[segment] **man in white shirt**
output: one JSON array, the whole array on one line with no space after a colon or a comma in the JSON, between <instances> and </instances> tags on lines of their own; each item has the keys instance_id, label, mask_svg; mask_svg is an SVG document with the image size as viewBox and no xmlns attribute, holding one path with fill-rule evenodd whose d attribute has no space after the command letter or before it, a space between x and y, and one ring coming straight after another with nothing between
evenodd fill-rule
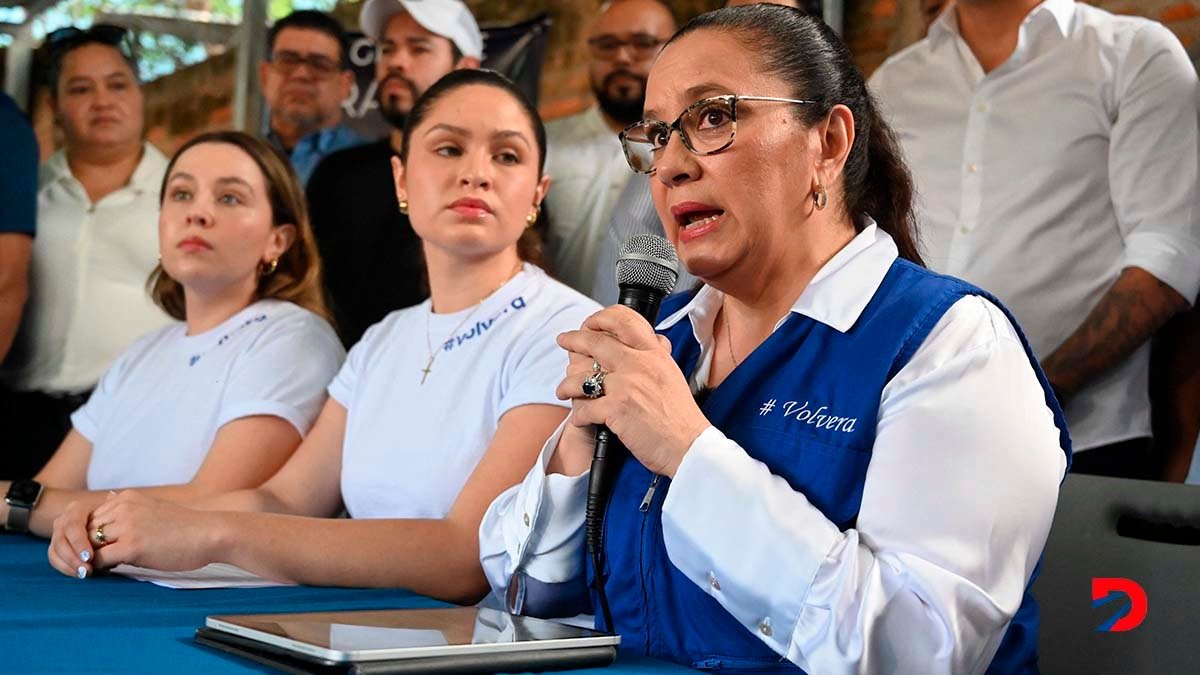
<instances>
[{"instance_id":1,"label":"man in white shirt","mask_svg":"<svg viewBox=\"0 0 1200 675\"><path fill-rule=\"evenodd\" d=\"M654 59L677 27L669 8L657 0L616 0L605 4L589 32L588 44L590 49L589 80L598 104L571 116L547 123L548 152L545 169L554 181L544 203L549 218L547 243L555 275L584 294L591 294L601 250L607 240L609 221L619 194L634 176L625 160L617 135L623 128L641 119L647 75Z\"/></svg>"},{"instance_id":2,"label":"man in white shirt","mask_svg":"<svg viewBox=\"0 0 1200 675\"><path fill-rule=\"evenodd\" d=\"M144 286L158 259L158 205L166 158L144 139L144 100L126 33L115 26L98 25L86 31L70 28L50 34L52 105L64 139L64 148L51 157L40 170L38 200L38 233L32 252L29 299L20 335L2 375L6 389L0 393L0 426L6 431L0 459L0 479L32 476L59 445L70 426L69 415L82 403L110 363L140 336L170 321L151 301Z\"/></svg>"},{"instance_id":3,"label":"man in white shirt","mask_svg":"<svg viewBox=\"0 0 1200 675\"><path fill-rule=\"evenodd\" d=\"M1200 141L1198 137L1197 78L1179 41L1162 25L1140 18L1114 15L1071 0L960 0L933 23L927 38L890 58L872 77L871 85L901 142L919 190L924 257L933 269L964 278L993 292L1012 309L1026 331L1052 385L1063 400L1077 456L1073 467L1076 471L1129 476L1149 476L1150 405L1148 395L1149 338L1169 317L1190 306L1200 287Z\"/></svg>"}]
</instances>

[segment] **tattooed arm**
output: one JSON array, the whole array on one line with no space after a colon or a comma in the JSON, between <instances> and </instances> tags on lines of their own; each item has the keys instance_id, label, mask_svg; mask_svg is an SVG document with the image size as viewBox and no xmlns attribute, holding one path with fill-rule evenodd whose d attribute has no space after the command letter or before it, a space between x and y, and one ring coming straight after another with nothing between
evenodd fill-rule
<instances>
[{"instance_id":1,"label":"tattooed arm","mask_svg":"<svg viewBox=\"0 0 1200 675\"><path fill-rule=\"evenodd\" d=\"M1060 397L1068 398L1096 377L1120 363L1144 343L1172 316L1188 308L1189 303L1181 294L1148 272L1138 267L1127 267L1080 326L1042 364L1049 381Z\"/></svg>"}]
</instances>

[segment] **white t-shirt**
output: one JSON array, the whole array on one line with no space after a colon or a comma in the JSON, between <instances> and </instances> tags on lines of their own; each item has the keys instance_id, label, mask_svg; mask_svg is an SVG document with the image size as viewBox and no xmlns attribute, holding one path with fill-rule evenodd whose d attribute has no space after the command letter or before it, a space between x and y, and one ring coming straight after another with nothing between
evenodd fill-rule
<instances>
[{"instance_id":1,"label":"white t-shirt","mask_svg":"<svg viewBox=\"0 0 1200 675\"><path fill-rule=\"evenodd\" d=\"M328 389L331 396L348 410L340 483L345 507L354 518L440 518L446 515L493 438L502 414L525 404L568 405L555 397L555 388L565 375L568 354L555 344L558 333L578 328L600 305L551 278L534 265L526 264L520 273L477 306L451 314L432 314L430 301L394 312L367 330ZM425 383L421 383L432 345L441 345Z\"/></svg>"},{"instance_id":2,"label":"white t-shirt","mask_svg":"<svg viewBox=\"0 0 1200 675\"><path fill-rule=\"evenodd\" d=\"M292 424L303 436L309 430L325 400L324 389L340 367L345 353L333 329L324 319L292 303L278 300L264 300L254 303L215 328L189 337L183 324L170 325L141 338L114 362L102 378L88 402L71 416L74 428L94 445L87 478L89 489L182 484L190 481L204 461L220 427L236 419L258 415L277 416Z\"/></svg>"}]
</instances>

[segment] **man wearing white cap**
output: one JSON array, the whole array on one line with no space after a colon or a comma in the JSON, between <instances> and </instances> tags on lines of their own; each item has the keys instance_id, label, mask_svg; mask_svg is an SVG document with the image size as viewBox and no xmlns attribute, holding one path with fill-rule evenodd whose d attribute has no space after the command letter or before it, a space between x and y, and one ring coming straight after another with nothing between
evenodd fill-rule
<instances>
[{"instance_id":1,"label":"man wearing white cap","mask_svg":"<svg viewBox=\"0 0 1200 675\"><path fill-rule=\"evenodd\" d=\"M387 139L335 153L320 162L306 189L312 222L324 264L326 288L332 300L335 319L346 347L353 345L367 328L395 309L415 304L424 298L420 241L400 211L393 186L390 158L398 152L405 120L417 97L440 78L455 69L478 67L483 55L483 37L469 9L460 0L366 0L360 13L360 27L376 44L376 96L381 112L394 128Z\"/></svg>"}]
</instances>

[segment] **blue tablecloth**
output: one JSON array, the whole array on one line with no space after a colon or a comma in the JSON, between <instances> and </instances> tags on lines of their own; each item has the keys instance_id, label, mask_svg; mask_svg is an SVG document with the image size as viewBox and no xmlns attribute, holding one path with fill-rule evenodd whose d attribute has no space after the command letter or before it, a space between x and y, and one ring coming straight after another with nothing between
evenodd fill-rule
<instances>
[{"instance_id":1,"label":"blue tablecloth","mask_svg":"<svg viewBox=\"0 0 1200 675\"><path fill-rule=\"evenodd\" d=\"M402 590L341 589L310 587L284 587L253 589L173 590L116 576L79 580L59 574L46 561L47 542L23 536L0 535L0 673L188 673L203 674L271 672L250 662L194 644L193 633L209 614L437 607L445 604ZM612 668L575 671L581 673L680 673L687 669L659 661L623 654Z\"/></svg>"}]
</instances>

